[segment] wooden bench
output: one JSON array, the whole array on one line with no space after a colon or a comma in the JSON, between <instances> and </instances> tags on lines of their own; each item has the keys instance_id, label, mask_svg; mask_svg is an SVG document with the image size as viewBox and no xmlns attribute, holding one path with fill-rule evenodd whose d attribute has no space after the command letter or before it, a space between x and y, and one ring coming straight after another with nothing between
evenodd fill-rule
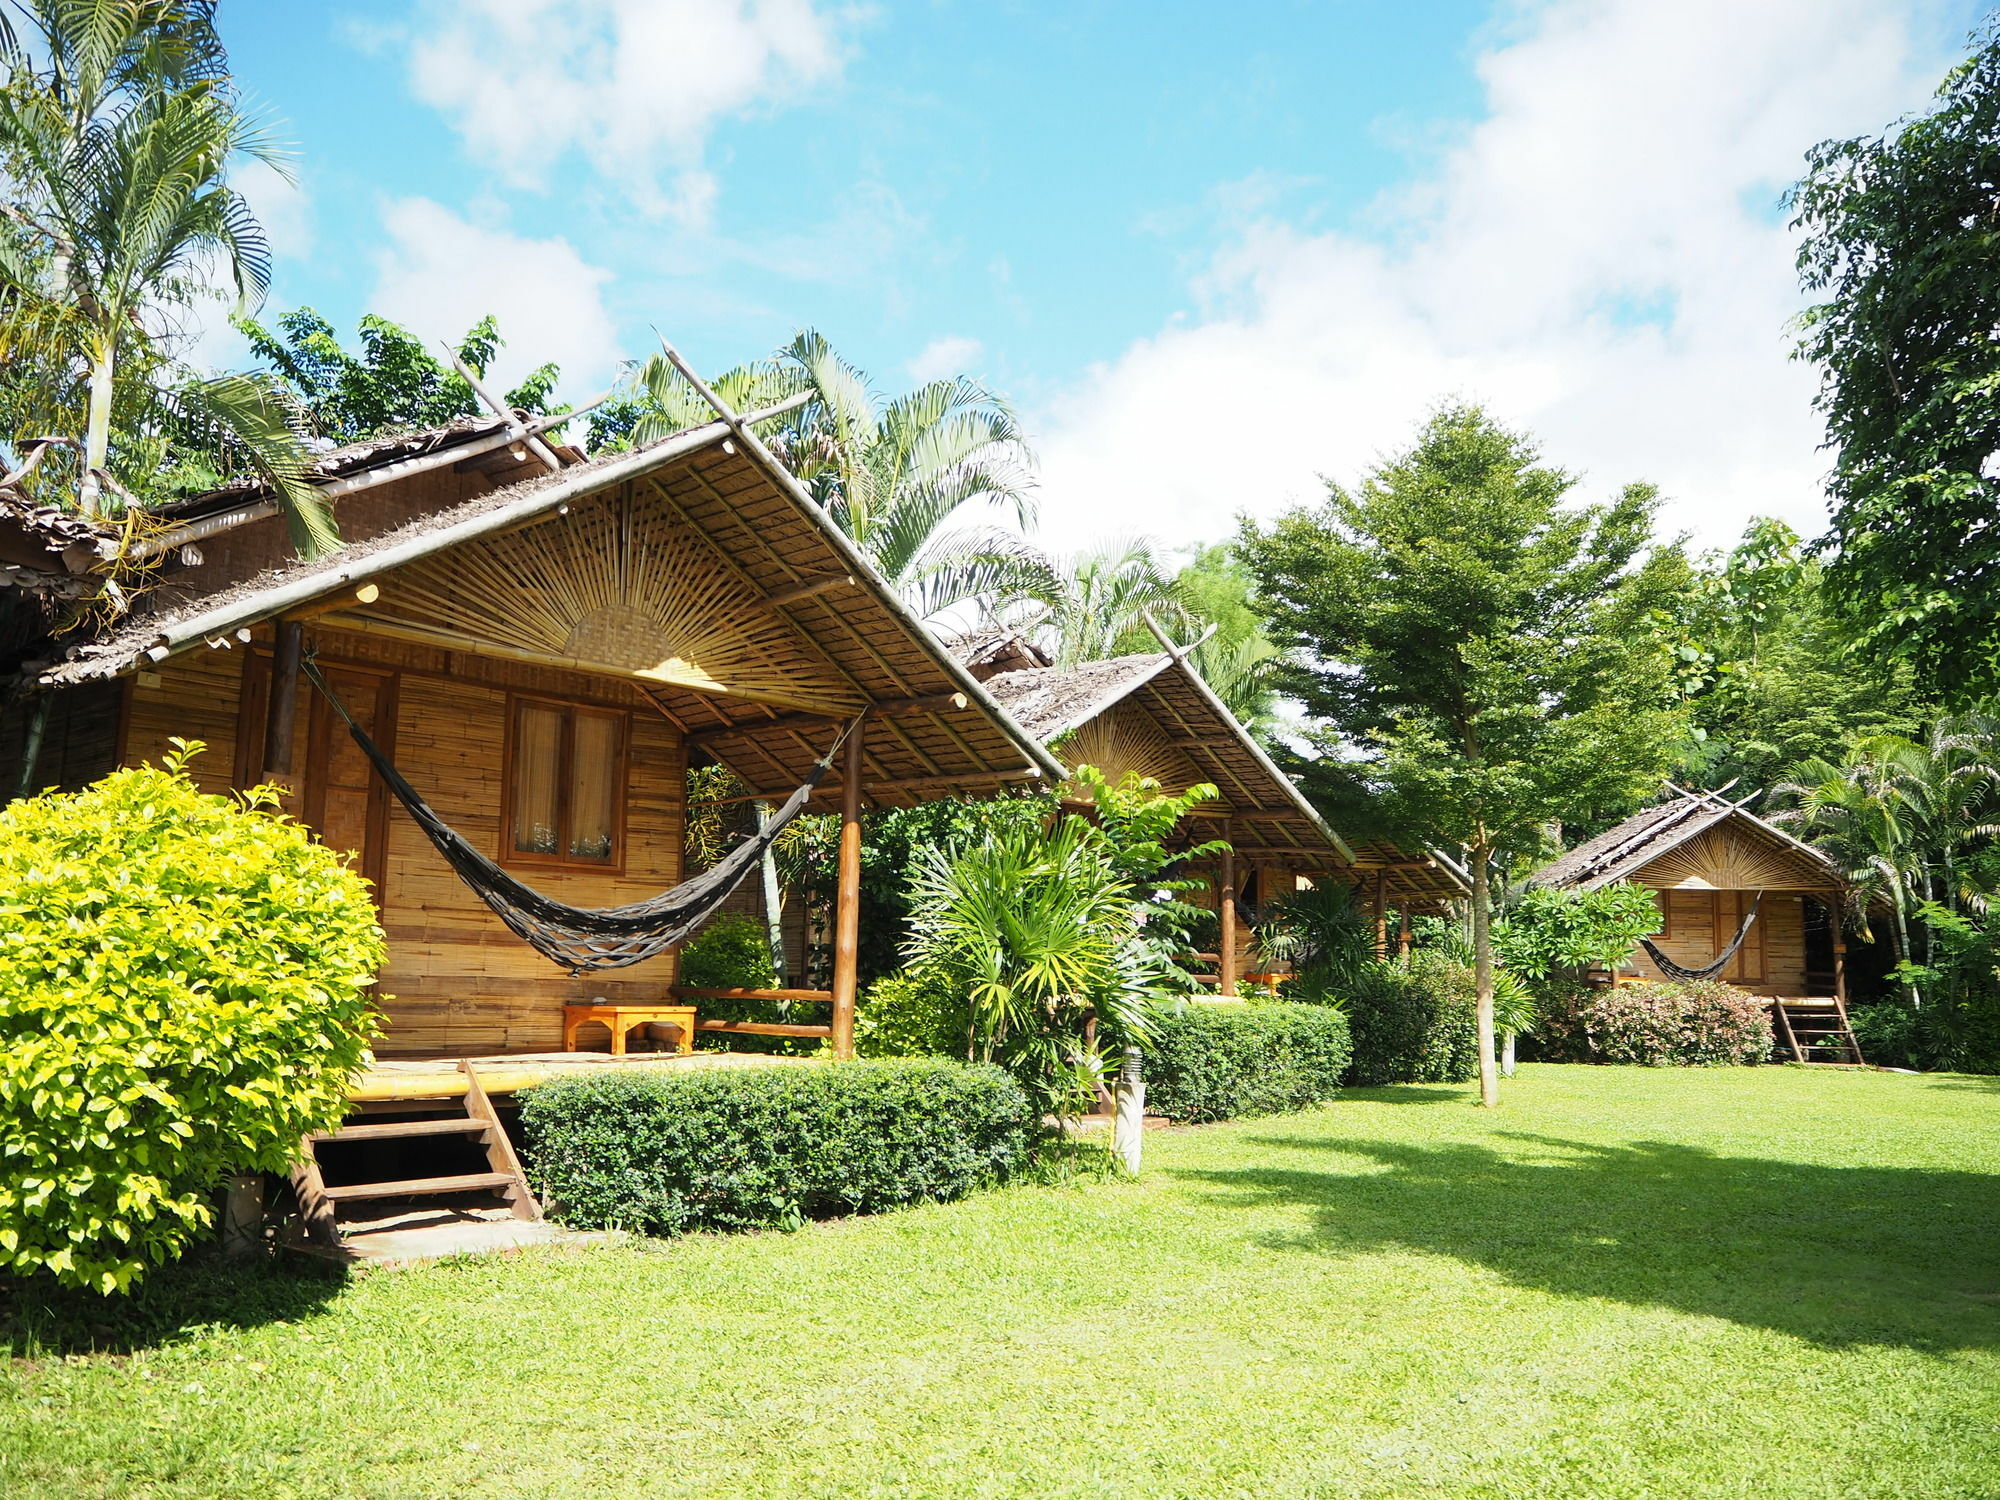
<instances>
[{"instance_id":1,"label":"wooden bench","mask_svg":"<svg viewBox=\"0 0 2000 1500\"><path fill-rule=\"evenodd\" d=\"M597 1001L565 1004L562 1050L575 1053L578 1031L584 1025L595 1021L606 1025L610 1033L610 1051L613 1056L627 1055L627 1034L635 1027L651 1023L663 1023L677 1028L679 1034L676 1049L681 1055L692 1053L697 1007L672 998L658 1002L621 1002Z\"/></svg>"}]
</instances>

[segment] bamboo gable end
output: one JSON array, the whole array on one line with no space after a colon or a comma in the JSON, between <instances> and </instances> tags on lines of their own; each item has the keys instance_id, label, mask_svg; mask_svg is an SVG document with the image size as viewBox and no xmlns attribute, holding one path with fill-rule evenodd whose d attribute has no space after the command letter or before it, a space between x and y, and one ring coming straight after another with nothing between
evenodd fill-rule
<instances>
[{"instance_id":1,"label":"bamboo gable end","mask_svg":"<svg viewBox=\"0 0 2000 1500\"><path fill-rule=\"evenodd\" d=\"M676 976L671 955L575 979L522 944L453 873L368 767L323 698L297 682L293 642L437 812L476 847L564 905L599 908L638 902L682 881L687 758L692 744L755 787L789 795L848 723L864 720L820 792L854 827L862 808L989 791L1063 773L926 631L731 413L720 421L644 449L589 460L539 444L510 467L503 447L447 464L453 449L490 441L491 424L397 447L383 467L427 463L365 485L365 469L341 468L343 552L272 566L280 524L239 495L203 514L249 515L164 558L156 583L115 627L22 664L25 679L66 706L29 773L38 785L71 779L68 770L157 760L175 735L207 742L193 772L212 791L253 783L274 769L291 788L287 804L373 880L391 957L379 980L387 1022L382 1056L457 1056L560 1050L565 1001L663 1004ZM830 1026L837 1043L851 1035L852 975ZM19 776L21 745L0 740L0 775Z\"/></svg>"}]
</instances>

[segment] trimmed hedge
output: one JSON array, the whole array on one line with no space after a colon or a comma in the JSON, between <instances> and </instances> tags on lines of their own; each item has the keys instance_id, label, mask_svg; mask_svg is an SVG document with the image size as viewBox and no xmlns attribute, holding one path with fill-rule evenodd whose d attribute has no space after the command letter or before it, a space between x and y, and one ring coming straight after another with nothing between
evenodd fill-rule
<instances>
[{"instance_id":1,"label":"trimmed hedge","mask_svg":"<svg viewBox=\"0 0 2000 1500\"><path fill-rule=\"evenodd\" d=\"M1294 1004L1194 1002L1180 1008L1158 1010L1144 1060L1147 1110L1181 1122L1195 1123L1296 1110L1334 1098L1352 1056L1347 1018L1331 1007Z\"/></svg>"},{"instance_id":2,"label":"trimmed hedge","mask_svg":"<svg viewBox=\"0 0 2000 1500\"><path fill-rule=\"evenodd\" d=\"M1477 1076L1478 1062L1475 979L1471 968L1442 955L1417 952L1405 963L1371 962L1344 987L1343 999L1353 1037L1354 1062L1347 1082L1356 1086L1462 1082Z\"/></svg>"},{"instance_id":3,"label":"trimmed hedge","mask_svg":"<svg viewBox=\"0 0 2000 1500\"><path fill-rule=\"evenodd\" d=\"M556 1080L522 1094L521 1109L531 1179L555 1202L554 1215L572 1226L671 1235L702 1229L781 1227L812 1219L957 1198L1011 1175L1026 1159L1038 1122L1024 1090L1001 1069L928 1059L618 1075Z\"/></svg>"},{"instance_id":4,"label":"trimmed hedge","mask_svg":"<svg viewBox=\"0 0 2000 1500\"><path fill-rule=\"evenodd\" d=\"M1556 1061L1693 1066L1752 1065L1768 1061L1774 1044L1767 1000L1722 982L1704 981L1686 984L1658 982L1591 990L1545 1008L1538 1030L1543 1054Z\"/></svg>"}]
</instances>

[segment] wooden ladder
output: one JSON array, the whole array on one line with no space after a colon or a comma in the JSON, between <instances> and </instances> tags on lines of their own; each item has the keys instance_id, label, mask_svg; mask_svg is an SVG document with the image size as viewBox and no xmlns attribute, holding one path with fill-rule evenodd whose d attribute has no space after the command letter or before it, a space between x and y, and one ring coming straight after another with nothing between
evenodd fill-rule
<instances>
[{"instance_id":1,"label":"wooden ladder","mask_svg":"<svg viewBox=\"0 0 2000 1500\"><path fill-rule=\"evenodd\" d=\"M1806 1063L1862 1064L1864 1060L1843 1002L1838 996L1797 998L1773 997L1771 1005L1779 1039L1795 1061ZM1810 1055L1816 1052L1833 1053L1831 1057Z\"/></svg>"},{"instance_id":2,"label":"wooden ladder","mask_svg":"<svg viewBox=\"0 0 2000 1500\"><path fill-rule=\"evenodd\" d=\"M542 1213L497 1113L468 1059L458 1064L466 1079L463 1115L416 1121L344 1125L333 1131L312 1133L304 1138L304 1157L291 1176L308 1237L322 1245L339 1245L338 1208L344 1204L371 1200L498 1191L515 1219L540 1221ZM485 1150L489 1169L484 1172L375 1182L328 1187L324 1181L316 1149L323 1144L412 1139L431 1137L476 1137Z\"/></svg>"}]
</instances>

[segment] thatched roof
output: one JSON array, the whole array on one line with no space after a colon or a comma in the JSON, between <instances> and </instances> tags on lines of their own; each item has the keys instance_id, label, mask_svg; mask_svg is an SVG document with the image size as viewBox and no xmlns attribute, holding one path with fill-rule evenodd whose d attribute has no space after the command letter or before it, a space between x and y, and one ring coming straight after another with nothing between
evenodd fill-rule
<instances>
[{"instance_id":1,"label":"thatched roof","mask_svg":"<svg viewBox=\"0 0 2000 1500\"><path fill-rule=\"evenodd\" d=\"M676 552L713 604L713 632L751 637L762 681L799 684L795 704L781 692L708 690L573 656L539 657L548 664L626 676L701 748L762 793L789 793L831 741L834 723L865 707L877 711L866 733L866 797L877 804L915 802L956 790L974 793L1064 774L1060 764L1000 710L966 669L931 635L781 465L739 428L719 420L635 451L609 454L494 488L466 493L477 476L459 475L455 503L409 516L323 559L286 561L240 577L216 565L171 569L115 627L77 643L34 673L39 686L60 687L123 674L182 651L243 641L254 627L288 614L317 613L314 629L378 632L466 649L522 654L502 638L452 639L422 612L427 589L486 560L554 555L595 543L610 505ZM412 483L369 491L370 515L406 515L425 492ZM520 594L520 609L535 609L535 591L514 573L490 592L499 614ZM316 612L368 582L380 586L380 598ZM267 518L229 535L239 558L258 556L241 533L280 525ZM822 788L838 790L837 771Z\"/></svg>"},{"instance_id":2,"label":"thatched roof","mask_svg":"<svg viewBox=\"0 0 2000 1500\"><path fill-rule=\"evenodd\" d=\"M1352 850L1278 767L1181 654L1166 651L1121 656L1064 668L1027 669L995 675L985 685L1017 722L1071 764L1091 763L1112 774L1135 769L1176 790L1200 781L1216 784L1221 798L1207 809L1225 821L1230 841L1247 860L1300 872L1381 871L1390 893L1430 900L1462 895L1462 885L1441 862L1380 844Z\"/></svg>"},{"instance_id":3,"label":"thatched roof","mask_svg":"<svg viewBox=\"0 0 2000 1500\"><path fill-rule=\"evenodd\" d=\"M1744 802L1733 803L1716 794L1676 789L1668 799L1635 814L1549 863L1531 877L1534 884L1587 891L1625 880L1657 885L1692 885L1719 888L1773 888L1823 891L1844 885L1839 869L1817 850L1747 810ZM1699 846L1711 829L1731 840L1744 842L1757 852L1755 862L1739 861L1741 886L1657 866L1676 852ZM1655 867L1656 879L1647 880L1648 867Z\"/></svg>"}]
</instances>

